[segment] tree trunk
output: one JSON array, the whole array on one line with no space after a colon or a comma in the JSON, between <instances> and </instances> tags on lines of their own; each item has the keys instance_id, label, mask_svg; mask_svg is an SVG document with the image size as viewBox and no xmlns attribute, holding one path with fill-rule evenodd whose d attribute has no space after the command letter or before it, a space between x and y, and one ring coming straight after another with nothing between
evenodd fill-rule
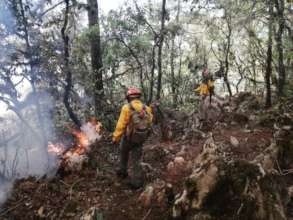
<instances>
[{"instance_id":1,"label":"tree trunk","mask_svg":"<svg viewBox=\"0 0 293 220\"><path fill-rule=\"evenodd\" d=\"M177 104L176 90L175 73L174 69L175 69L174 59L175 53L175 34L172 34L171 51L170 58L171 74L171 88L173 103L173 107L176 108Z\"/></svg>"},{"instance_id":2,"label":"tree trunk","mask_svg":"<svg viewBox=\"0 0 293 220\"><path fill-rule=\"evenodd\" d=\"M181 36L179 44L179 49L178 47L179 53L179 64L178 68L177 85L178 85L176 93L177 99L177 104L179 101L179 104L183 104L183 100L179 98L180 96L180 86L182 81L181 72L183 56L182 43L182 36Z\"/></svg>"},{"instance_id":3,"label":"tree trunk","mask_svg":"<svg viewBox=\"0 0 293 220\"><path fill-rule=\"evenodd\" d=\"M227 87L230 97L232 96L232 92L230 84L228 79L229 65L229 58L231 43L232 28L231 25L231 17L228 16L230 15L226 15L226 19L228 30L227 41L227 45L225 51L225 68L224 77L224 81Z\"/></svg>"},{"instance_id":4,"label":"tree trunk","mask_svg":"<svg viewBox=\"0 0 293 220\"><path fill-rule=\"evenodd\" d=\"M269 1L268 0L269 6L269 18L268 37L267 53L267 57L266 64L267 62L266 69L265 77L266 87L266 101L265 105L267 108L271 107L271 83L272 65L272 35L273 17L273 6L271 2Z\"/></svg>"},{"instance_id":5,"label":"tree trunk","mask_svg":"<svg viewBox=\"0 0 293 220\"><path fill-rule=\"evenodd\" d=\"M64 22L63 26L61 30L61 34L63 39L64 45L64 67L66 75L66 85L64 89L65 89L63 100L64 104L71 119L75 124L79 129L81 126L81 124L77 117L74 113L70 105L69 99L70 97L70 93L72 86L72 74L70 70L69 63L69 38L65 32L66 32L67 27L68 23L69 5L69 0L65 0L66 5L65 12Z\"/></svg>"},{"instance_id":6,"label":"tree trunk","mask_svg":"<svg viewBox=\"0 0 293 220\"><path fill-rule=\"evenodd\" d=\"M103 108L102 102L104 97L103 79L102 74L102 56L100 38L99 14L98 8L98 4L97 0L87 0L88 6L88 16L89 28L92 29L92 33L90 37L91 53L91 58L92 74L94 82L94 91L95 111L96 116Z\"/></svg>"},{"instance_id":7,"label":"tree trunk","mask_svg":"<svg viewBox=\"0 0 293 220\"><path fill-rule=\"evenodd\" d=\"M162 0L162 10L161 23L161 27L159 39L158 54L158 77L157 88L157 92L156 99L159 100L161 95L161 90L162 84L161 86L162 76L162 52L164 37L165 22L166 10L165 8L166 4L166 0Z\"/></svg>"},{"instance_id":8,"label":"tree trunk","mask_svg":"<svg viewBox=\"0 0 293 220\"><path fill-rule=\"evenodd\" d=\"M257 93L257 85L256 80L257 82L256 77L257 74L256 69L256 60L257 59L253 58L252 63L252 78L253 76L252 80L253 78L252 84L253 82L253 90L256 95Z\"/></svg>"},{"instance_id":9,"label":"tree trunk","mask_svg":"<svg viewBox=\"0 0 293 220\"><path fill-rule=\"evenodd\" d=\"M156 39L156 35L154 38L154 45L152 49L152 61L151 76L149 90L148 104L150 104L152 102L153 98L153 94L154 80L154 73L156 64L155 60L156 52L156 46L157 44Z\"/></svg>"},{"instance_id":10,"label":"tree trunk","mask_svg":"<svg viewBox=\"0 0 293 220\"><path fill-rule=\"evenodd\" d=\"M283 49L283 39L282 41L285 26L284 9L284 0L274 0L277 11L278 23L278 30L276 36L276 43L278 54L278 70L279 74L278 85L278 94L279 96L283 96L284 94L284 87L286 79L286 75L284 62Z\"/></svg>"},{"instance_id":11,"label":"tree trunk","mask_svg":"<svg viewBox=\"0 0 293 220\"><path fill-rule=\"evenodd\" d=\"M171 50L170 58L171 72L171 87L173 103L173 107L176 108L177 106L177 92L176 85L177 85L175 77L175 64L174 60L175 56L175 39L176 35L173 31L172 35ZM176 18L176 22L177 26L179 24L180 6L180 1L182 0L178 0L177 13Z\"/></svg>"}]
</instances>

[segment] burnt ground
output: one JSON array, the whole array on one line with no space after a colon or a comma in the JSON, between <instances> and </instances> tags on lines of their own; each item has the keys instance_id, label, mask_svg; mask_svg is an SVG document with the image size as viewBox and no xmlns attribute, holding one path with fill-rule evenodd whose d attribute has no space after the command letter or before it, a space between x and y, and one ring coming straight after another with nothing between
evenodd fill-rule
<instances>
[{"instance_id":1,"label":"burnt ground","mask_svg":"<svg viewBox=\"0 0 293 220\"><path fill-rule=\"evenodd\" d=\"M119 149L111 144L109 138L105 138L98 143L92 146L91 159L80 171L59 175L49 180L45 178L41 179L30 178L17 181L9 199L4 205L3 210L0 214L0 219L13 219L17 220L30 219L80 219L81 214L92 207L97 207L103 218L101 219L114 220L138 220L142 219L157 220L168 219L170 209L169 209L167 201L159 202L153 200L149 207L144 207L138 199L143 190L131 190L127 187L126 180L118 179L115 175L115 168L118 162L118 153ZM191 173L188 171L170 174L167 169L167 165L176 155L180 155L187 161L192 161L200 152L204 142L205 138L172 141L168 142L160 142L158 137L152 137L144 146L144 161L147 165L145 171L146 185L155 181L160 180L173 184L175 191L179 192L184 182L184 178ZM234 154L236 157L251 160L268 146L272 137L272 130L265 128L259 128L252 131L243 130L240 126L232 126L213 130L214 139L217 143L230 145L227 153ZM230 136L236 137L241 145L234 147L230 144ZM182 152L182 145L185 150L183 154L177 152ZM288 179L292 185L293 179Z\"/></svg>"}]
</instances>

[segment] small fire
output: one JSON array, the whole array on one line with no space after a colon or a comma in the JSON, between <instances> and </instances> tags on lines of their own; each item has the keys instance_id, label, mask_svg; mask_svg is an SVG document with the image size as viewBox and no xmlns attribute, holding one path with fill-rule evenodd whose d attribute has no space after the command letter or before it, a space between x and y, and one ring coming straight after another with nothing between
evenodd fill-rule
<instances>
[{"instance_id":1,"label":"small fire","mask_svg":"<svg viewBox=\"0 0 293 220\"><path fill-rule=\"evenodd\" d=\"M86 148L91 144L89 140L89 139L86 134L81 131L76 130L72 130L71 133L77 138L78 142L78 147L82 148Z\"/></svg>"},{"instance_id":2,"label":"small fire","mask_svg":"<svg viewBox=\"0 0 293 220\"><path fill-rule=\"evenodd\" d=\"M57 156L61 156L61 158L65 164L67 164L72 167L77 167L81 168L81 163L88 157L84 154L90 150L89 148L91 144L92 144L101 138L100 134L102 125L95 118L91 118L88 122L82 125L80 131L72 128L70 128L70 132L76 137L77 142L76 146L72 147L67 151L65 152L66 148L64 145L59 143L55 144L49 143L48 146L48 151L49 153Z\"/></svg>"},{"instance_id":3,"label":"small fire","mask_svg":"<svg viewBox=\"0 0 293 220\"><path fill-rule=\"evenodd\" d=\"M54 144L50 142L49 141L48 148L48 153L57 155L58 156L62 155L63 151L64 153L65 147L64 145L60 143Z\"/></svg>"}]
</instances>

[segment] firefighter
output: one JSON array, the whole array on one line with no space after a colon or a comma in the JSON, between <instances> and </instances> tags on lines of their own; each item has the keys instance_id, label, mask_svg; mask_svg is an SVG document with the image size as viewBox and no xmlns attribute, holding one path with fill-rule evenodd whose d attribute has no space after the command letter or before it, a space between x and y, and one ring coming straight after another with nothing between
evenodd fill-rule
<instances>
[{"instance_id":1,"label":"firefighter","mask_svg":"<svg viewBox=\"0 0 293 220\"><path fill-rule=\"evenodd\" d=\"M136 88L129 88L127 92L126 98L128 103L123 106L121 110L120 116L117 123L116 128L113 134L113 143L117 144L120 142L121 153L120 154L120 162L118 170L116 172L117 176L125 179L128 175L128 161L130 152L131 152L133 169L133 174L128 184L133 189L137 189L143 186L143 174L141 165L141 161L143 148L143 144L149 135L153 116L150 107L146 106L140 99L141 95L141 91Z\"/></svg>"},{"instance_id":2,"label":"firefighter","mask_svg":"<svg viewBox=\"0 0 293 220\"><path fill-rule=\"evenodd\" d=\"M209 98L209 104L210 106L212 101L212 97L214 94L214 82L213 78L209 73L208 68L204 68L203 72L202 73L202 82L199 87L195 89L195 92L199 92L199 93L201 97L201 101L199 111L200 116L203 121L206 117L206 113L207 109L205 109L205 106L204 106L206 98L210 97Z\"/></svg>"}]
</instances>

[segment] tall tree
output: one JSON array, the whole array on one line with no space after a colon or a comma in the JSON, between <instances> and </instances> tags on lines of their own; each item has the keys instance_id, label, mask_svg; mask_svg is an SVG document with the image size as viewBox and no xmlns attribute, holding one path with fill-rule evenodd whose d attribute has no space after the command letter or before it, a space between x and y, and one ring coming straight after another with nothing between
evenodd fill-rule
<instances>
[{"instance_id":1,"label":"tall tree","mask_svg":"<svg viewBox=\"0 0 293 220\"><path fill-rule=\"evenodd\" d=\"M157 92L156 99L159 100L161 95L161 90L162 84L161 86L162 80L162 51L164 39L165 26L166 10L166 0L162 0L162 9L161 14L162 12L161 19L161 26L159 39L158 52L158 77L157 88Z\"/></svg>"},{"instance_id":2,"label":"tall tree","mask_svg":"<svg viewBox=\"0 0 293 220\"><path fill-rule=\"evenodd\" d=\"M266 100L265 105L267 108L271 107L271 83L272 65L272 36L273 20L273 6L271 1L269 0L268 0L269 8L269 14L268 33L267 51L266 66L265 80L266 86Z\"/></svg>"},{"instance_id":3,"label":"tall tree","mask_svg":"<svg viewBox=\"0 0 293 220\"><path fill-rule=\"evenodd\" d=\"M151 58L152 56L151 63L152 63L151 68L151 75L150 79L149 94L148 103L151 103L153 99L154 82L154 78L156 65L155 59L156 55L156 51L157 43L158 43L156 39L157 39L157 37L155 34L154 40L154 44L152 48L152 54Z\"/></svg>"},{"instance_id":4,"label":"tall tree","mask_svg":"<svg viewBox=\"0 0 293 220\"><path fill-rule=\"evenodd\" d=\"M286 79L286 75L284 62L283 45L283 35L285 26L284 7L284 0L275 0L274 2L277 10L278 28L276 35L276 43L278 54L278 71L279 75L278 84L278 94L279 96L283 96L284 94L284 87Z\"/></svg>"},{"instance_id":5,"label":"tall tree","mask_svg":"<svg viewBox=\"0 0 293 220\"><path fill-rule=\"evenodd\" d=\"M76 126L80 128L81 124L70 105L69 98L70 100L70 94L72 87L72 73L70 69L69 62L69 55L70 57L69 48L69 38L66 32L68 26L69 12L69 0L65 0L66 8L65 7L64 22L61 31L61 33L64 45L64 70L66 77L66 81L65 90L63 98L63 101L69 115L69 116Z\"/></svg>"},{"instance_id":6,"label":"tall tree","mask_svg":"<svg viewBox=\"0 0 293 220\"><path fill-rule=\"evenodd\" d=\"M175 76L175 64L174 60L175 56L175 40L177 28L178 24L179 26L179 22L180 8L181 8L180 3L181 0L178 0L177 11L177 13L175 21L175 31L174 29L171 33L171 51L170 58L171 76L171 89L173 102L173 106L176 107L177 105L177 91L176 91L177 84Z\"/></svg>"},{"instance_id":7,"label":"tall tree","mask_svg":"<svg viewBox=\"0 0 293 220\"><path fill-rule=\"evenodd\" d=\"M232 18L230 14L226 12L228 11L225 8L225 14L224 18L226 22L228 30L228 32L226 35L226 42L224 46L225 58L225 62L224 81L225 82L230 96L232 96L232 92L230 84L228 77L229 67L229 56L231 52L232 28Z\"/></svg>"},{"instance_id":8,"label":"tall tree","mask_svg":"<svg viewBox=\"0 0 293 220\"><path fill-rule=\"evenodd\" d=\"M104 95L103 81L102 66L103 68L102 60L101 43L100 36L99 13L98 3L97 0L87 0L88 8L88 19L89 27L91 30L90 40L91 54L91 60L92 72L94 83L94 92L95 110L96 116L100 110L101 111L103 107L102 104L103 99Z\"/></svg>"}]
</instances>

